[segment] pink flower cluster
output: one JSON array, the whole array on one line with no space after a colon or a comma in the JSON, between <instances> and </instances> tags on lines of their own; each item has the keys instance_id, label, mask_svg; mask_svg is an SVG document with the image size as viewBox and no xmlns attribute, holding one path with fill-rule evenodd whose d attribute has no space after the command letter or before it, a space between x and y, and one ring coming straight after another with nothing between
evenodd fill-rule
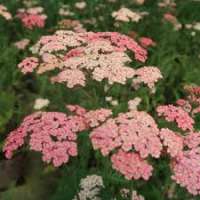
<instances>
[{"instance_id":1,"label":"pink flower cluster","mask_svg":"<svg viewBox=\"0 0 200 200\"><path fill-rule=\"evenodd\" d=\"M43 15L43 8L41 7L32 7L34 8L23 9L19 9L18 12L17 16L21 21L24 26L25 27L29 29L33 29L34 27L43 28L45 25L45 21L47 17L44 13Z\"/></svg>"},{"instance_id":2,"label":"pink flower cluster","mask_svg":"<svg viewBox=\"0 0 200 200\"><path fill-rule=\"evenodd\" d=\"M175 158L172 163L173 174L172 179L174 180L183 187L186 187L188 191L194 195L196 195L200 194L200 147L188 150L186 150L184 151L177 156Z\"/></svg>"},{"instance_id":3,"label":"pink flower cluster","mask_svg":"<svg viewBox=\"0 0 200 200\"><path fill-rule=\"evenodd\" d=\"M175 132L172 130L165 128L161 129L160 134L163 144L166 147L171 159L171 168L173 173L172 178L174 180L183 187L186 187L187 190L194 195L200 194L200 136L200 132L194 132L194 128L195 122L192 117L194 113L195 115L195 110L199 108L199 102L198 100L199 96L199 92L198 88L192 87L187 87L185 88L188 93L187 99L179 99L177 102L177 106L170 105L160 106L157 109L159 116L164 116L167 121L171 122L175 121L177 125L183 133Z\"/></svg>"},{"instance_id":4,"label":"pink flower cluster","mask_svg":"<svg viewBox=\"0 0 200 200\"><path fill-rule=\"evenodd\" d=\"M36 151L41 152L43 161L48 163L52 162L54 166L58 167L64 163L68 162L70 156L77 156L77 145L76 141L77 137L77 132L84 130L85 127L82 126L82 122L77 118L71 117L63 113L53 112L37 112L25 118L21 124L20 127L10 133L7 139L3 149L7 158L11 158L13 156L13 152L23 145L25 142L28 136L29 140L30 149Z\"/></svg>"},{"instance_id":5,"label":"pink flower cluster","mask_svg":"<svg viewBox=\"0 0 200 200\"><path fill-rule=\"evenodd\" d=\"M113 168L121 173L129 180L133 179L137 180L141 178L145 179L143 180L148 180L152 174L153 168L148 162L142 159L141 158L137 153L131 152L125 152L121 150L118 151L118 152L112 155L111 159Z\"/></svg>"},{"instance_id":6,"label":"pink flower cluster","mask_svg":"<svg viewBox=\"0 0 200 200\"><path fill-rule=\"evenodd\" d=\"M25 73L33 72L35 68L37 68L39 63L38 58L34 57L28 57L24 59L18 66L18 68L23 72L21 73L27 74Z\"/></svg>"},{"instance_id":7,"label":"pink flower cluster","mask_svg":"<svg viewBox=\"0 0 200 200\"><path fill-rule=\"evenodd\" d=\"M4 151L6 157L9 159L13 156L13 153L23 145L27 139L31 150L37 151L42 153L42 158L44 162L50 163L52 162L55 167L61 166L63 164L68 162L70 156L77 156L77 133L97 125L105 120L111 113L111 111L107 109L101 109L87 112L83 107L70 105L66 107L75 114L68 116L66 114L57 112L37 112L26 117L18 128L10 133L6 140L3 151Z\"/></svg>"},{"instance_id":8,"label":"pink flower cluster","mask_svg":"<svg viewBox=\"0 0 200 200\"><path fill-rule=\"evenodd\" d=\"M176 122L179 128L183 130L184 131L188 130L191 131L193 130L194 121L192 117L184 110L180 107L178 107L171 105L166 105L164 106L159 106L157 107L157 111L159 116L164 116L165 119L170 122Z\"/></svg>"},{"instance_id":9,"label":"pink flower cluster","mask_svg":"<svg viewBox=\"0 0 200 200\"><path fill-rule=\"evenodd\" d=\"M91 32L77 33L70 31L57 31L54 35L44 36L31 48L33 54L35 54L40 61L36 72L40 74L58 69L59 73L51 78L52 83L65 83L67 87L72 88L76 86L85 86L86 82L86 76L100 82L105 79L111 84L118 83L125 84L128 79L132 79L140 77L140 82L144 81L151 89L157 81L162 77L159 70L155 67L146 67L136 70L126 64L131 63L131 60L127 53L129 51L133 52L136 60L144 63L147 58L147 51L139 45L139 44L129 37L115 32L101 32L95 33ZM24 61L18 65L23 69ZM147 79L147 76L152 78Z\"/></svg>"},{"instance_id":10,"label":"pink flower cluster","mask_svg":"<svg viewBox=\"0 0 200 200\"><path fill-rule=\"evenodd\" d=\"M162 149L162 145L159 136L159 130L155 122L151 116L144 112L140 112L135 110L127 113L121 113L118 117L109 119L104 123L95 129L91 132L90 136L94 149L99 149L104 156L108 154L117 150L121 152L119 158L121 161L121 157L130 155L130 156L133 161L135 157L138 157L138 166L132 165L130 169L127 165L127 170L126 174L123 170L127 164L122 162L117 162L118 154L113 153L112 159L113 167L125 175L126 178L130 179L130 177L136 178L135 174L137 170L137 176L144 178L142 174L147 165L146 161L143 160L150 155L156 158L159 157ZM146 169L149 175L144 179L150 176L150 171L152 171L152 167L149 167ZM134 149L134 153L128 153ZM142 163L146 163L143 167ZM140 172L139 166L142 168Z\"/></svg>"},{"instance_id":11,"label":"pink flower cluster","mask_svg":"<svg viewBox=\"0 0 200 200\"><path fill-rule=\"evenodd\" d=\"M184 141L182 136L181 136L169 129L165 128L162 128L160 132L160 136L163 142L163 146L166 146L167 148L167 152L171 155L169 156L173 157L177 156L181 151L182 153L183 148L184 144L183 146Z\"/></svg>"},{"instance_id":12,"label":"pink flower cluster","mask_svg":"<svg viewBox=\"0 0 200 200\"><path fill-rule=\"evenodd\" d=\"M163 78L161 73L159 69L157 67L149 66L145 66L136 70L135 75L138 76L134 79L133 80L133 86L136 90L138 88L138 84L139 85L142 83L146 84L151 90L153 93L155 90L155 83L156 83L161 79Z\"/></svg>"}]
</instances>

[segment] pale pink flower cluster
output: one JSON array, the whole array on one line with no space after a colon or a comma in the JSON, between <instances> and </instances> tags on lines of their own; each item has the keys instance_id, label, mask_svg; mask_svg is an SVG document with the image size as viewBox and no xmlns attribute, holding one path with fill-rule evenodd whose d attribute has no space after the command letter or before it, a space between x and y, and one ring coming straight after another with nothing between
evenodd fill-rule
<instances>
[{"instance_id":1,"label":"pale pink flower cluster","mask_svg":"<svg viewBox=\"0 0 200 200\"><path fill-rule=\"evenodd\" d=\"M23 39L19 41L14 43L14 44L18 49L23 50L29 45L30 41L29 39Z\"/></svg>"},{"instance_id":2,"label":"pale pink flower cluster","mask_svg":"<svg viewBox=\"0 0 200 200\"><path fill-rule=\"evenodd\" d=\"M25 28L32 29L36 27L41 28L43 28L45 26L45 22L47 17L44 13L43 15L43 8L41 7L32 7L34 8L23 9L19 9L18 12L17 16L21 21Z\"/></svg>"},{"instance_id":3,"label":"pale pink flower cluster","mask_svg":"<svg viewBox=\"0 0 200 200\"><path fill-rule=\"evenodd\" d=\"M157 111L160 116L164 116L165 120L171 122L175 121L177 125L181 130L182 133L165 128L161 129L160 134L163 144L167 148L167 152L171 158L171 168L173 173L172 178L174 180L183 187L185 187L188 191L194 195L200 194L200 153L199 155L200 149L200 132L194 132L194 128L195 122L192 117L196 108L195 106L199 107L199 101L196 100L199 98L199 91L198 87L187 86L185 89L188 93L187 99L179 99L177 102L177 106L170 105L162 106L157 107Z\"/></svg>"},{"instance_id":4,"label":"pale pink flower cluster","mask_svg":"<svg viewBox=\"0 0 200 200\"><path fill-rule=\"evenodd\" d=\"M122 35L116 32L96 32L98 33L88 32L78 33L70 31L57 31L54 35L44 36L31 48L33 54L39 58L40 62L36 71L39 74L57 69L59 70L58 74L52 77L51 80L54 83L65 83L67 87L72 88L76 86L86 86L86 76L100 82L106 79L110 85L116 83L125 84L128 79L134 79L135 77L137 83L144 82L151 90L154 86L154 85L162 76L157 68L153 66L140 68L136 70L128 66L131 60L127 53L129 51L133 52L136 60L144 63L147 58L147 51L136 42L128 36ZM24 61L18 65L23 66Z\"/></svg>"},{"instance_id":5,"label":"pale pink flower cluster","mask_svg":"<svg viewBox=\"0 0 200 200\"><path fill-rule=\"evenodd\" d=\"M106 119L112 115L112 111L108 109L101 108L101 109L96 110L87 112L84 116L87 124L92 128L95 127L99 126L99 125L105 121L106 121Z\"/></svg>"},{"instance_id":6,"label":"pale pink flower cluster","mask_svg":"<svg viewBox=\"0 0 200 200\"><path fill-rule=\"evenodd\" d=\"M36 69L39 64L38 62L39 62L38 58L34 57L28 57L24 59L18 66L18 67L22 72L22 73L26 74L34 71L35 67Z\"/></svg>"},{"instance_id":7,"label":"pale pink flower cluster","mask_svg":"<svg viewBox=\"0 0 200 200\"><path fill-rule=\"evenodd\" d=\"M186 187L188 191L194 195L196 195L200 194L200 148L198 147L199 148L195 148L188 150L186 150L181 153L173 160L172 164L173 174L172 179L174 180L183 187Z\"/></svg>"},{"instance_id":8,"label":"pale pink flower cluster","mask_svg":"<svg viewBox=\"0 0 200 200\"><path fill-rule=\"evenodd\" d=\"M179 106L187 112L191 114L191 116L195 116L193 115L200 113L200 87L198 86L188 85L187 84L184 88L187 93L187 97L185 101L185 99L180 99L176 101L178 102L176 102L178 106Z\"/></svg>"},{"instance_id":9,"label":"pale pink flower cluster","mask_svg":"<svg viewBox=\"0 0 200 200\"><path fill-rule=\"evenodd\" d=\"M91 132L90 136L94 149L99 149L104 156L108 155L108 154L117 150L121 152L119 160L122 160L121 156L131 155L133 161L135 157L138 157L137 161L141 164L147 162L143 160L150 155L156 158L159 157L162 149L162 145L159 136L159 130L155 122L151 116L144 112L136 111L137 110L126 113L122 113L118 115L118 117L109 119L100 126L96 128ZM126 172L123 170L127 164L121 162L117 162L118 154L113 153L112 157L113 167L122 173L126 178L131 179L131 178L136 179L138 178L135 174L137 170L136 165L130 166L132 167L127 166ZM143 177L140 173L145 169L148 164L144 164L144 169L142 165L140 170L137 172L139 177ZM147 170L147 174L145 179L151 175L152 167L148 166L146 170ZM129 154L133 149L135 152ZM130 161L127 162L130 163Z\"/></svg>"},{"instance_id":10,"label":"pale pink flower cluster","mask_svg":"<svg viewBox=\"0 0 200 200\"><path fill-rule=\"evenodd\" d=\"M112 113L110 110L101 108L102 109L87 112L84 108L76 105L68 105L67 108L74 114L69 116L63 113L55 112L37 112L26 117L18 128L10 133L6 140L3 151L4 151L6 157L10 159L13 155L14 151L20 148L25 142L27 140L31 150L37 151L42 153L42 158L44 162L51 163L57 167L63 164L68 162L70 156L77 156L77 133L78 133L89 128L92 128L104 122ZM42 100L43 104L48 102Z\"/></svg>"},{"instance_id":11,"label":"pale pink flower cluster","mask_svg":"<svg viewBox=\"0 0 200 200\"><path fill-rule=\"evenodd\" d=\"M1 16L7 20L11 20L12 18L12 16L10 12L9 13L7 9L4 5L0 4L0 16Z\"/></svg>"},{"instance_id":12,"label":"pale pink flower cluster","mask_svg":"<svg viewBox=\"0 0 200 200\"><path fill-rule=\"evenodd\" d=\"M43 161L48 163L52 162L54 166L58 167L64 163L68 162L70 156L77 156L77 145L76 141L77 137L77 132L82 131L85 127L82 126L82 122L77 118L72 117L67 115L63 113L53 112L37 112L25 118L19 127L15 130L11 132L6 140L3 151L4 151L7 158L11 158L15 150L22 146L25 142L27 137L29 138L30 149L36 151L41 152Z\"/></svg>"},{"instance_id":13,"label":"pale pink flower cluster","mask_svg":"<svg viewBox=\"0 0 200 200\"><path fill-rule=\"evenodd\" d=\"M73 199L74 200L101 200L101 198L99 196L101 189L104 188L104 185L102 177L97 175L89 175L86 177L81 179L80 184L80 190L77 194Z\"/></svg>"},{"instance_id":14,"label":"pale pink flower cluster","mask_svg":"<svg viewBox=\"0 0 200 200\"><path fill-rule=\"evenodd\" d=\"M120 9L119 10L112 13L112 17L115 18L116 21L126 22L130 22L130 21L134 22L138 22L143 18L144 14L145 13L134 12L127 8L124 8L124 7Z\"/></svg>"},{"instance_id":15,"label":"pale pink flower cluster","mask_svg":"<svg viewBox=\"0 0 200 200\"><path fill-rule=\"evenodd\" d=\"M124 152L123 150L119 150L118 152L112 155L111 159L113 168L118 171L122 174L129 180L135 179L136 180L143 178L144 180L148 180L152 174L153 168L148 162L142 159L141 158L137 153L131 152Z\"/></svg>"},{"instance_id":16,"label":"pale pink flower cluster","mask_svg":"<svg viewBox=\"0 0 200 200\"><path fill-rule=\"evenodd\" d=\"M48 106L50 102L48 99L41 98L37 98L35 101L34 105L34 109L37 110L41 110L43 108Z\"/></svg>"},{"instance_id":17,"label":"pale pink flower cluster","mask_svg":"<svg viewBox=\"0 0 200 200\"><path fill-rule=\"evenodd\" d=\"M133 80L132 86L136 89L138 88L141 83L143 83L147 85L151 90L153 93L155 90L155 83L157 83L160 79L164 78L163 77L160 71L157 67L151 66L145 66L141 68L140 68L135 71L135 75L138 76L134 79Z\"/></svg>"},{"instance_id":18,"label":"pale pink flower cluster","mask_svg":"<svg viewBox=\"0 0 200 200\"><path fill-rule=\"evenodd\" d=\"M137 97L133 99L128 101L128 108L130 111L133 110L137 110L138 107L141 102L142 99L138 97Z\"/></svg>"},{"instance_id":19,"label":"pale pink flower cluster","mask_svg":"<svg viewBox=\"0 0 200 200\"><path fill-rule=\"evenodd\" d=\"M87 111L87 110L77 105L67 105L66 108L71 111L71 112L76 114L78 116L82 117L82 119L86 125L88 127L93 128L98 126L102 123L107 120L107 118L111 116L112 115L112 111L109 109L99 108L101 109Z\"/></svg>"},{"instance_id":20,"label":"pale pink flower cluster","mask_svg":"<svg viewBox=\"0 0 200 200\"><path fill-rule=\"evenodd\" d=\"M192 117L184 110L180 107L179 107L172 105L166 105L162 106L158 106L157 108L157 111L159 116L163 116L167 121L172 122L176 122L176 123L180 129L182 129L184 131L188 130L191 131L193 130L194 121Z\"/></svg>"},{"instance_id":21,"label":"pale pink flower cluster","mask_svg":"<svg viewBox=\"0 0 200 200\"><path fill-rule=\"evenodd\" d=\"M162 130L161 128L160 134L160 138L161 138L163 142L163 146L166 146L167 148L167 152L171 155L169 156L174 157L177 156L181 151L182 153L183 148L184 144L183 146L184 141L182 136L181 136L169 129L165 128L163 128Z\"/></svg>"},{"instance_id":22,"label":"pale pink flower cluster","mask_svg":"<svg viewBox=\"0 0 200 200\"><path fill-rule=\"evenodd\" d=\"M184 142L185 146L186 145L191 149L198 147L200 144L200 132L190 132L190 135L189 133L186 137L185 135Z\"/></svg>"}]
</instances>

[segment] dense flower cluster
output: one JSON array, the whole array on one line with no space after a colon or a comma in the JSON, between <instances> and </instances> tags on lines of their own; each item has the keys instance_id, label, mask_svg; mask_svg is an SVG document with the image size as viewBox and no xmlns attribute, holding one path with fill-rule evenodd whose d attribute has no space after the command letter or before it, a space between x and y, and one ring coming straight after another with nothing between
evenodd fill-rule
<instances>
[{"instance_id":1,"label":"dense flower cluster","mask_svg":"<svg viewBox=\"0 0 200 200\"><path fill-rule=\"evenodd\" d=\"M43 161L48 163L52 162L56 167L68 162L70 156L77 156L77 145L76 141L77 137L77 133L92 127L96 126L105 121L108 116L112 114L111 110L105 109L101 109L87 112L83 107L70 105L66 107L74 114L69 116L63 113L53 112L37 112L26 117L18 128L10 133L6 141L4 148L5 155L7 158L11 158L15 150L19 149L25 142L27 137L29 140L30 149L32 150L41 152L43 157ZM48 100L38 99L40 104L34 107L37 109L39 109L43 106L49 103Z\"/></svg>"},{"instance_id":2,"label":"dense flower cluster","mask_svg":"<svg viewBox=\"0 0 200 200\"><path fill-rule=\"evenodd\" d=\"M81 178L80 187L81 188L79 192L73 199L74 200L101 200L101 198L99 196L100 190L105 187L104 186L102 177L97 175L88 175L88 176L82 179Z\"/></svg>"},{"instance_id":3,"label":"dense flower cluster","mask_svg":"<svg viewBox=\"0 0 200 200\"><path fill-rule=\"evenodd\" d=\"M29 29L33 29L34 27L43 28L45 25L45 21L47 17L44 13L43 15L43 8L41 7L32 7L34 8L23 9L19 9L18 12L17 16L21 21L24 26Z\"/></svg>"},{"instance_id":4,"label":"dense flower cluster","mask_svg":"<svg viewBox=\"0 0 200 200\"><path fill-rule=\"evenodd\" d=\"M22 61L18 66L19 68L22 72L22 73L27 74L25 73L33 72L35 68L37 68L39 60L38 62L38 58L32 57L28 57Z\"/></svg>"},{"instance_id":5,"label":"dense flower cluster","mask_svg":"<svg viewBox=\"0 0 200 200\"><path fill-rule=\"evenodd\" d=\"M153 93L155 90L155 83L156 83L161 79L163 78L161 73L159 69L157 67L149 66L145 66L141 68L140 68L135 71L136 78L134 79L133 80L133 87L137 89L140 84L143 83L147 85L151 90Z\"/></svg>"},{"instance_id":6,"label":"dense flower cluster","mask_svg":"<svg viewBox=\"0 0 200 200\"><path fill-rule=\"evenodd\" d=\"M176 133L175 133L171 130L166 128L162 128L160 132L160 136L163 142L163 145L167 147L167 152L171 155L169 156L174 157L178 155L183 149L183 141L184 143L183 137L182 137Z\"/></svg>"},{"instance_id":7,"label":"dense flower cluster","mask_svg":"<svg viewBox=\"0 0 200 200\"><path fill-rule=\"evenodd\" d=\"M111 159L113 168L118 171L122 174L129 180L134 179L136 180L142 178L147 181L152 174L153 167L146 161L141 158L137 153L131 152L125 152L121 150L116 153L112 155Z\"/></svg>"},{"instance_id":8,"label":"dense flower cluster","mask_svg":"<svg viewBox=\"0 0 200 200\"><path fill-rule=\"evenodd\" d=\"M157 109L157 113L158 111L159 116L164 116L167 121L172 122L176 122L179 128L183 130L183 131L190 130L190 131L193 130L193 126L194 122L193 118L184 110L180 107L177 107L173 105L167 105L165 106L159 106Z\"/></svg>"},{"instance_id":9,"label":"dense flower cluster","mask_svg":"<svg viewBox=\"0 0 200 200\"><path fill-rule=\"evenodd\" d=\"M181 153L173 159L172 164L173 173L172 179L174 180L183 187L186 187L188 191L194 195L200 194L200 151L199 146L198 148L194 148L189 150L186 150Z\"/></svg>"},{"instance_id":10,"label":"dense flower cluster","mask_svg":"<svg viewBox=\"0 0 200 200\"><path fill-rule=\"evenodd\" d=\"M159 136L159 130L155 122L151 116L144 112L142 112L135 110L125 113L121 113L118 117L109 119L104 123L100 126L96 128L91 132L90 136L94 149L99 149L104 156L107 155L115 150L118 150L118 153L112 155L112 159L113 167L125 175L126 178L131 179L136 179L142 177L146 179L150 177L152 169L144 159L150 155L153 157L158 158L160 155L162 149L162 145ZM138 162L138 166L135 164L130 166L126 166L132 161L133 162ZM145 177L143 175L145 167L148 173ZM126 159L128 163L120 162L123 156L125 161ZM129 152L134 150L136 152ZM128 160L129 156L130 158L129 162ZM128 168L125 170L125 166ZM139 170L141 166L141 171Z\"/></svg>"},{"instance_id":11,"label":"dense flower cluster","mask_svg":"<svg viewBox=\"0 0 200 200\"><path fill-rule=\"evenodd\" d=\"M7 139L4 147L4 151L7 158L11 158L13 156L13 152L23 145L25 143L27 136L29 139L29 144L31 150L42 152L42 160L48 163L52 162L54 166L59 166L63 164L68 162L70 156L77 156L77 143L76 145L77 132L84 130L83 122L78 120L80 119L67 115L63 113L53 112L37 112L27 117L26 117L18 128L10 133Z\"/></svg>"},{"instance_id":12,"label":"dense flower cluster","mask_svg":"<svg viewBox=\"0 0 200 200\"><path fill-rule=\"evenodd\" d=\"M176 106L172 105L158 106L157 111L160 116L164 116L167 121L171 122L176 121L177 125L181 130L181 132L174 131L167 128L161 129L160 136L162 140L165 147L167 147L167 151L171 158L171 168L173 173L172 178L174 180L179 184L187 189L191 193L194 195L200 194L200 153L199 155L200 149L200 132L194 132L195 122L192 116L195 114L199 107L199 98L200 92L199 87L191 86L186 86L185 89L188 94L187 99L179 99Z\"/></svg>"},{"instance_id":13,"label":"dense flower cluster","mask_svg":"<svg viewBox=\"0 0 200 200\"><path fill-rule=\"evenodd\" d=\"M32 53L38 55L34 58L40 60L36 72L39 74L57 69L61 71L56 75L50 78L53 83L65 83L67 87L72 88L76 86L85 86L86 82L86 75L97 81L107 80L109 84L118 83L125 84L128 79L136 79L137 84L143 82L152 89L154 85L162 76L159 70L155 67L144 67L136 70L127 65L131 60L127 53L128 50L134 53L135 58L137 61L144 62L147 58L147 51L132 39L127 36L114 32L100 32L96 33L90 32L77 33L69 31L57 31L54 35L44 36L32 47ZM27 58L19 64L19 68L23 69L27 69L26 63L27 64L28 59ZM33 70L22 70L25 74Z\"/></svg>"}]
</instances>

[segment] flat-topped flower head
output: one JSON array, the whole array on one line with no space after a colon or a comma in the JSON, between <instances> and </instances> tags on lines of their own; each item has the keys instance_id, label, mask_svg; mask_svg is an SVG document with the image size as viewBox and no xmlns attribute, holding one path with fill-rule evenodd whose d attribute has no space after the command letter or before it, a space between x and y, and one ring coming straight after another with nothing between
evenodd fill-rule
<instances>
[{"instance_id":1,"label":"flat-topped flower head","mask_svg":"<svg viewBox=\"0 0 200 200\"><path fill-rule=\"evenodd\" d=\"M111 159L113 164L113 168L121 172L125 177L129 179L133 179L144 178L145 180L149 178L151 174L152 168L144 159L151 155L153 157L157 158L161 155L162 145L159 136L159 130L155 122L151 116L144 112L133 110L126 113L121 113L117 118L111 118L106 121L101 125L96 128L91 132L90 137L94 149L98 150L99 149L104 156L112 154ZM144 164L146 166L147 172L141 171L137 167L137 161L139 166ZM129 162L131 166L127 166L126 172L124 171ZM143 172L149 175L142 175ZM118 150L117 154L113 153ZM122 159L124 156L124 162ZM131 160L128 160L129 156Z\"/></svg>"},{"instance_id":2,"label":"flat-topped flower head","mask_svg":"<svg viewBox=\"0 0 200 200\"><path fill-rule=\"evenodd\" d=\"M63 113L53 112L37 112L33 114L26 117L18 128L10 133L6 140L3 151L4 151L6 157L10 159L13 155L14 151L15 151L25 144L28 137L28 142L30 149L36 151L41 152L43 161L50 163L57 167L63 164L68 162L70 156L77 156L77 143L76 141L77 137L77 133L85 129L82 125L83 123L81 119L76 117L71 116L67 116L67 115Z\"/></svg>"},{"instance_id":3,"label":"flat-topped flower head","mask_svg":"<svg viewBox=\"0 0 200 200\"><path fill-rule=\"evenodd\" d=\"M85 86L89 78L100 82L105 80L111 85L115 83L126 84L129 79L140 79L140 82L144 81L151 89L154 85L162 76L156 67L146 66L136 70L128 65L132 61L128 54L133 53L135 61L145 62L147 58L147 51L136 42L136 41L129 37L116 32L84 32L60 31L56 31L56 33L52 35L44 36L30 49L36 58L37 57L39 61L38 66L35 71L39 74L56 70L58 74L50 78L51 82L56 83L64 83L67 87L72 88L79 86ZM147 76L152 78L147 80Z\"/></svg>"},{"instance_id":4,"label":"flat-topped flower head","mask_svg":"<svg viewBox=\"0 0 200 200\"><path fill-rule=\"evenodd\" d=\"M176 101L176 105L170 105L158 106L157 109L158 115L164 117L166 121L171 122L175 122L181 131L174 131L167 128L162 128L160 132L160 136L163 143L163 146L167 148L167 152L170 156L170 160L172 173L172 178L176 183L185 188L194 195L200 194L200 158L200 132L195 130L195 121L193 118L199 108L199 97L200 91L198 86L187 86L184 88L187 93L186 99L179 99Z\"/></svg>"}]
</instances>

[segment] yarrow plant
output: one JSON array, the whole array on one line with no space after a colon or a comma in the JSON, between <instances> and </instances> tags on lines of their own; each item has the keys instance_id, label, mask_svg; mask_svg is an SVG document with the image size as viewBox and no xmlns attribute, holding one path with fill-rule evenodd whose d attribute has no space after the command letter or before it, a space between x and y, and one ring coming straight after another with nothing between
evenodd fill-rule
<instances>
[{"instance_id":1,"label":"yarrow plant","mask_svg":"<svg viewBox=\"0 0 200 200\"><path fill-rule=\"evenodd\" d=\"M115 117L110 109L101 108L94 110L88 110L77 105L67 105L66 108L70 111L70 115L64 113L54 112L36 112L25 118L19 127L8 135L3 149L6 157L10 159L15 151L23 145L27 144L30 149L41 153L43 161L47 163L52 163L56 168L68 162L70 157L77 156L78 152L77 148L78 144L77 139L79 133L87 130L94 150L100 150L103 156L108 156L111 161L113 169L122 174L126 179L131 180L143 179L148 180L151 176L153 171L153 167L148 158L159 158L161 154L163 147L159 129L154 119L147 112L136 110L141 100L140 98L135 98L128 103L129 111L124 113L120 113ZM108 87L116 83L125 85L129 79L132 83L132 85L136 90L143 84L148 86L152 92L155 90L155 85L162 77L160 70L156 67L152 66L145 66L135 69L130 65L131 61L144 63L148 57L146 48L139 45L134 39L116 32L85 32L57 31L52 35L43 36L31 49L33 55L24 59L17 67L25 74L35 72L39 74L50 72L59 72L50 78L53 83L65 83L68 88L73 88L77 86L85 86L90 79L100 82L106 80L105 86ZM143 199L135 193L132 193L133 199ZM111 105L118 105L118 101L115 102L111 97Z\"/></svg>"},{"instance_id":2,"label":"yarrow plant","mask_svg":"<svg viewBox=\"0 0 200 200\"><path fill-rule=\"evenodd\" d=\"M51 71L59 70L58 74L50 78L53 83L65 83L67 87L72 88L76 86L85 86L88 77L99 82L106 80L111 85L115 83L126 84L128 79L132 79L134 84L134 79L136 79L137 84L143 82L152 89L157 81L162 78L162 76L158 68L145 66L136 70L128 65L131 61L131 59L128 55L129 51L133 53L135 60L144 63L147 59L147 51L143 48L135 41L129 37L115 32L96 32L98 33L88 32L79 33L68 31L57 31L54 35L44 36L31 48L34 55L31 57L25 58L18 66L24 74L25 73L35 71L39 74ZM151 79L144 75L143 71L151 76Z\"/></svg>"},{"instance_id":3,"label":"yarrow plant","mask_svg":"<svg viewBox=\"0 0 200 200\"><path fill-rule=\"evenodd\" d=\"M115 118L110 118L100 126L96 128L91 132L90 136L94 149L99 149L104 156L111 155L112 167L124 175L128 179L137 179L142 178L148 180L152 174L153 167L148 163L146 159L150 156L155 158L159 158L162 148L162 144L160 140L159 134L159 130L153 118L148 114L146 112L138 111L135 109L125 113L121 113ZM135 102L137 105L137 98Z\"/></svg>"},{"instance_id":4,"label":"yarrow plant","mask_svg":"<svg viewBox=\"0 0 200 200\"><path fill-rule=\"evenodd\" d=\"M77 156L77 134L82 131L95 126L99 123L104 121L111 114L111 110L103 109L88 112L83 108L76 106L68 105L67 107L74 115L69 116L65 113L53 112L37 112L25 117L23 121L19 127L15 130L10 133L6 140L3 151L5 152L5 156L9 159L13 156L13 153L26 143L28 137L28 144L31 150L37 151L42 153L42 160L48 163L52 162L55 167L61 166L63 164L68 162L70 156Z\"/></svg>"},{"instance_id":5,"label":"yarrow plant","mask_svg":"<svg viewBox=\"0 0 200 200\"><path fill-rule=\"evenodd\" d=\"M159 116L163 116L166 121L175 123L179 129L173 130L166 128L161 129L161 139L163 140L163 144L166 148L171 160L172 179L174 180L183 187L186 187L187 190L194 195L200 194L200 158L200 132L195 129L195 115L199 113L200 97L200 90L198 86L186 86L185 90L188 94L186 99L181 99L177 100L177 105L170 105L158 106L157 111Z\"/></svg>"}]
</instances>

